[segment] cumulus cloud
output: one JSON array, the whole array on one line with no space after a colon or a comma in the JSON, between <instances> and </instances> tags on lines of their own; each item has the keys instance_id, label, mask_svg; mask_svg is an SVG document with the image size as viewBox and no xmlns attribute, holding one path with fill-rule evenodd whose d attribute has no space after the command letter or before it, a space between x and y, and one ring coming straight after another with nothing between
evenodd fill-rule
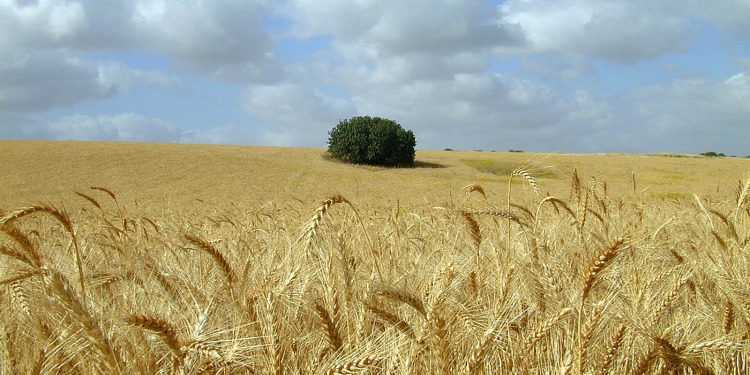
<instances>
[{"instance_id":1,"label":"cumulus cloud","mask_svg":"<svg viewBox=\"0 0 750 375\"><path fill-rule=\"evenodd\" d=\"M710 2L698 0L691 0L679 5L696 17L709 21L712 25L721 29L726 30L736 35L741 42L743 42L746 48L750 48L750 28L747 27L750 22L750 2L743 0L727 0L716 2Z\"/></svg>"},{"instance_id":2,"label":"cumulus cloud","mask_svg":"<svg viewBox=\"0 0 750 375\"><path fill-rule=\"evenodd\" d=\"M303 38L318 35L331 35L334 40L329 48L342 59L337 60L349 74L376 74L383 81L396 81L406 79L423 79L444 78L454 73L465 73L487 68L489 58L495 50L523 44L523 35L518 27L499 19L497 10L488 2L426 1L364 1L326 0L322 1L290 0L285 8L293 22L292 33Z\"/></svg>"},{"instance_id":3,"label":"cumulus cloud","mask_svg":"<svg viewBox=\"0 0 750 375\"><path fill-rule=\"evenodd\" d=\"M233 81L267 81L282 74L273 55L273 42L271 34L263 25L264 3L260 1L220 0L164 0L108 1L89 0L69 1L40 0L32 2L3 2L0 6L0 49L10 51L17 49L46 49L65 48L68 53L118 49L143 49L167 55L175 65L213 75L217 78Z\"/></svg>"},{"instance_id":4,"label":"cumulus cloud","mask_svg":"<svg viewBox=\"0 0 750 375\"><path fill-rule=\"evenodd\" d=\"M243 144L247 145L260 144L266 144L261 141L261 138L257 132L246 126L242 126L229 124L217 126L206 129L192 129L183 131L180 137L180 143L211 144Z\"/></svg>"},{"instance_id":5,"label":"cumulus cloud","mask_svg":"<svg viewBox=\"0 0 750 375\"><path fill-rule=\"evenodd\" d=\"M622 122L633 124L639 138L651 144L670 145L675 152L700 152L712 150L744 155L748 153L741 140L750 139L750 128L747 123L750 118L750 108L746 105L750 100L750 78L742 72L721 81L713 81L705 79L681 80L669 83L641 87L630 91L622 97Z\"/></svg>"},{"instance_id":6,"label":"cumulus cloud","mask_svg":"<svg viewBox=\"0 0 750 375\"><path fill-rule=\"evenodd\" d=\"M167 87L179 85L178 79L160 73L131 69L118 63L102 64L81 59L58 50L44 51L19 50L0 57L0 111L23 112L36 112L73 104L88 99L104 99L119 93L127 92L133 85L146 84L153 84Z\"/></svg>"},{"instance_id":7,"label":"cumulus cloud","mask_svg":"<svg viewBox=\"0 0 750 375\"><path fill-rule=\"evenodd\" d=\"M457 75L449 81L414 82L395 88L372 90L355 99L359 113L370 113L397 119L403 126L414 130L418 137L419 146L429 148L470 148L497 149L522 148L539 151L553 151L563 149L571 145L561 143L560 133L589 134L604 131L613 124L608 104L585 92L581 92L570 95L554 88L501 74L479 73ZM571 137L570 142L576 141L576 137Z\"/></svg>"},{"instance_id":8,"label":"cumulus cloud","mask_svg":"<svg viewBox=\"0 0 750 375\"><path fill-rule=\"evenodd\" d=\"M135 33L134 38L142 44L173 57L179 62L203 71L214 74L219 78L231 80L241 80L251 78L264 80L266 74L277 76L280 72L275 67L271 34L264 27L262 18L263 12L262 3L253 1L229 0L225 1L197 0L191 1L164 0L160 1L140 1L135 9L131 20Z\"/></svg>"},{"instance_id":9,"label":"cumulus cloud","mask_svg":"<svg viewBox=\"0 0 750 375\"><path fill-rule=\"evenodd\" d=\"M524 69L546 79L551 78L576 79L597 72L592 60L581 55L577 54L541 54L530 58L524 58L521 63Z\"/></svg>"},{"instance_id":10,"label":"cumulus cloud","mask_svg":"<svg viewBox=\"0 0 750 375\"><path fill-rule=\"evenodd\" d=\"M125 114L92 116L84 115L75 115L63 117L49 123L40 126L48 139L98 140L156 142L178 142L181 138L181 132L178 126L168 121L152 118L148 118L134 113L123 113Z\"/></svg>"},{"instance_id":11,"label":"cumulus cloud","mask_svg":"<svg viewBox=\"0 0 750 375\"><path fill-rule=\"evenodd\" d=\"M328 130L343 118L366 114L393 118L418 134L418 147L597 151L659 148L675 142L674 151L702 151L714 143L716 151L739 152L737 143L746 136L748 58L737 51L749 47L750 6L745 0L665 2L642 0L507 0L503 1L293 0L70 0L0 1L0 138L62 138L322 146ZM720 39L734 50L727 58L699 55L694 45ZM171 112L183 104L208 107L196 118ZM645 78L641 69L674 64L673 73L651 71ZM728 67L738 70L717 80L717 72ZM702 67L708 61L715 67L709 74ZM607 76L613 71L623 72L627 78Z\"/></svg>"},{"instance_id":12,"label":"cumulus cloud","mask_svg":"<svg viewBox=\"0 0 750 375\"><path fill-rule=\"evenodd\" d=\"M290 145L302 145L306 143L320 145L324 144L326 131L336 125L339 119L351 117L356 111L354 106L348 98L341 98L320 89L316 89L306 86L286 82L278 85L258 85L248 88L243 95L242 100L243 109L253 117L276 124L276 129L266 131L264 137L274 144L281 144L282 139ZM323 142L312 140L323 138Z\"/></svg>"},{"instance_id":13,"label":"cumulus cloud","mask_svg":"<svg viewBox=\"0 0 750 375\"><path fill-rule=\"evenodd\" d=\"M593 0L510 0L502 3L499 7L503 19L510 23L518 25L523 31L530 44L529 48L530 52L547 52L576 53L619 61L630 62L683 50L689 46L690 36L686 27L688 19L656 2L615 0L605 2Z\"/></svg>"},{"instance_id":14,"label":"cumulus cloud","mask_svg":"<svg viewBox=\"0 0 750 375\"><path fill-rule=\"evenodd\" d=\"M331 119L351 111L350 105L344 100L338 99L319 90L315 90L307 87L286 82L278 85L257 85L248 89L243 96L243 106L248 112L261 117L283 123L293 123L302 117L314 121L323 121Z\"/></svg>"}]
</instances>

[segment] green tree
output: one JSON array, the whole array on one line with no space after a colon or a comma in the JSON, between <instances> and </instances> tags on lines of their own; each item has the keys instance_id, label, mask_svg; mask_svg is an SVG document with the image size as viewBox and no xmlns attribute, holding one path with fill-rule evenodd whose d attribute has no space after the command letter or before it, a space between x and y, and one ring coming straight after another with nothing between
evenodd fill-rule
<instances>
[{"instance_id":1,"label":"green tree","mask_svg":"<svg viewBox=\"0 0 750 375\"><path fill-rule=\"evenodd\" d=\"M395 121L378 117L358 116L349 119L343 120L329 132L328 151L332 157L348 162L358 164L393 166L406 166L414 163L416 140L411 130L404 130L402 126Z\"/></svg>"}]
</instances>

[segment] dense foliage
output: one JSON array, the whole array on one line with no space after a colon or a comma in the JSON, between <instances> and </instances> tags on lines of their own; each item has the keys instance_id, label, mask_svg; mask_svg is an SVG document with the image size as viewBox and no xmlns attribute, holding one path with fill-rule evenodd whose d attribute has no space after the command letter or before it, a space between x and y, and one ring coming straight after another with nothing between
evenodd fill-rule
<instances>
[{"instance_id":1,"label":"dense foliage","mask_svg":"<svg viewBox=\"0 0 750 375\"><path fill-rule=\"evenodd\" d=\"M358 116L340 121L338 125L329 132L328 151L332 157L348 162L358 164L393 166L403 166L412 165L414 161L416 141L412 131L403 129L401 125L392 120L378 117Z\"/></svg>"}]
</instances>

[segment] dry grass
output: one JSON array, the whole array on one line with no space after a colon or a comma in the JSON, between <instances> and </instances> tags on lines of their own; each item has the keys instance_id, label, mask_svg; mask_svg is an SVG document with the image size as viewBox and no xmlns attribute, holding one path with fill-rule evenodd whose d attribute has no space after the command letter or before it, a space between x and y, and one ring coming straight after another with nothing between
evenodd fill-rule
<instances>
[{"instance_id":1,"label":"dry grass","mask_svg":"<svg viewBox=\"0 0 750 375\"><path fill-rule=\"evenodd\" d=\"M8 152L0 171L11 177L0 197L0 299L5 307L0 323L0 373L243 374L720 374L748 373L750 325L750 205L745 160L622 156L550 155L543 160L557 168L553 178L535 175L533 169L509 169L525 183L508 189L513 176L478 173L460 162L461 152L418 152L416 159L445 168L369 169L326 162L318 150L226 147L130 145L4 142ZM529 155L485 153L480 158L501 158L527 166ZM684 191L687 199L661 199L650 191ZM652 184L669 165L681 166L667 177L670 184ZM40 151L60 163L51 169L30 151ZM78 162L76 157L101 152L95 165ZM137 175L143 179L135 184L118 175ZM156 160L167 160L173 172L166 172ZM692 173L703 174L702 182L693 183Z\"/></svg>"}]
</instances>

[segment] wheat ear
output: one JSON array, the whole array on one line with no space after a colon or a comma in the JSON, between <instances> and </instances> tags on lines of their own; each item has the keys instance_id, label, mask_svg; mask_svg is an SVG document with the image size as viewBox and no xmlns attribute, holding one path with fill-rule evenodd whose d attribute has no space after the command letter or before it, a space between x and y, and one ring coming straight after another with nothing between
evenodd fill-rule
<instances>
[{"instance_id":1,"label":"wheat ear","mask_svg":"<svg viewBox=\"0 0 750 375\"><path fill-rule=\"evenodd\" d=\"M483 362L489 347L496 335L496 328L493 324L485 333L472 349L471 354L466 365L466 371L467 375L471 375L477 373Z\"/></svg>"},{"instance_id":2,"label":"wheat ear","mask_svg":"<svg viewBox=\"0 0 750 375\"><path fill-rule=\"evenodd\" d=\"M585 368L588 357L588 348L592 338L594 330L601 316L605 306L604 302L594 306L594 309L587 323L583 326L581 338L579 342L579 372L582 373L584 368Z\"/></svg>"},{"instance_id":3,"label":"wheat ear","mask_svg":"<svg viewBox=\"0 0 750 375\"><path fill-rule=\"evenodd\" d=\"M391 324L408 336L412 339L416 341L416 336L412 327L405 321L395 314L387 311L370 302L363 300L362 302L365 308L375 314L382 319Z\"/></svg>"},{"instance_id":4,"label":"wheat ear","mask_svg":"<svg viewBox=\"0 0 750 375\"><path fill-rule=\"evenodd\" d=\"M731 332L734 320L734 309L733 305L731 301L727 300L724 306L722 314L722 331L724 334L728 334Z\"/></svg>"},{"instance_id":5,"label":"wheat ear","mask_svg":"<svg viewBox=\"0 0 750 375\"><path fill-rule=\"evenodd\" d=\"M576 215L570 207L565 202L558 198L552 196L548 196L541 200L537 207L535 218L535 227L537 227L539 214L541 208L543 204L549 202L553 207L558 214L559 212L558 205L564 209L575 221Z\"/></svg>"},{"instance_id":6,"label":"wheat ear","mask_svg":"<svg viewBox=\"0 0 750 375\"><path fill-rule=\"evenodd\" d=\"M510 212L511 208L511 201L512 181L515 176L523 176L538 196L539 192L538 187L534 178L530 173L523 169L519 167L512 171L509 178L508 184L507 207L507 211ZM508 249L512 248L511 247L511 222L509 219L507 225L508 236L507 245Z\"/></svg>"},{"instance_id":7,"label":"wheat ear","mask_svg":"<svg viewBox=\"0 0 750 375\"><path fill-rule=\"evenodd\" d=\"M376 365L379 360L376 356L368 356L361 358L351 360L343 364L336 365L332 367L325 372L325 375L345 375L356 374L360 372L365 370L370 367Z\"/></svg>"},{"instance_id":8,"label":"wheat ear","mask_svg":"<svg viewBox=\"0 0 750 375\"><path fill-rule=\"evenodd\" d=\"M379 264L378 257L363 221L358 211L351 202L339 194L335 194L324 200L316 210L314 215L307 223L301 237L299 238L305 238L305 249L309 252L318 229L321 224L324 217L333 205L341 203L345 203L354 211L355 215L359 222L366 240L370 249L379 279L382 284L383 278L381 268Z\"/></svg>"},{"instance_id":9,"label":"wheat ear","mask_svg":"<svg viewBox=\"0 0 750 375\"><path fill-rule=\"evenodd\" d=\"M314 306L317 314L326 332L326 338L332 350L335 351L341 348L343 344L343 341L339 332L336 322L332 316L323 304L319 300Z\"/></svg>"},{"instance_id":10,"label":"wheat ear","mask_svg":"<svg viewBox=\"0 0 750 375\"><path fill-rule=\"evenodd\" d=\"M334 204L345 203L352 205L347 199L340 195L336 194L331 196L322 202L315 211L313 216L306 225L303 234L306 240L306 247L309 248L312 244L313 239L316 234L319 227L322 223L323 219Z\"/></svg>"},{"instance_id":11,"label":"wheat ear","mask_svg":"<svg viewBox=\"0 0 750 375\"><path fill-rule=\"evenodd\" d=\"M738 197L736 208L734 213L735 219L736 220L740 210L742 206L747 198L750 191L750 178L748 178L744 184L744 187L742 187Z\"/></svg>"},{"instance_id":12,"label":"wheat ear","mask_svg":"<svg viewBox=\"0 0 750 375\"><path fill-rule=\"evenodd\" d=\"M148 330L158 335L164 343L171 351L175 359L179 364L183 355L181 340L178 338L175 327L166 320L156 317L146 315L132 314L124 319L125 323Z\"/></svg>"},{"instance_id":13,"label":"wheat ear","mask_svg":"<svg viewBox=\"0 0 750 375\"><path fill-rule=\"evenodd\" d=\"M573 309L569 307L563 309L555 316L549 320L542 326L535 331L533 335L529 336L524 346L524 353L529 353L537 342L546 336L553 327L571 313Z\"/></svg>"},{"instance_id":14,"label":"wheat ear","mask_svg":"<svg viewBox=\"0 0 750 375\"><path fill-rule=\"evenodd\" d=\"M539 192L538 186L534 177L527 171L521 168L517 168L511 173L511 177L516 176L522 176L532 188L534 192L535 192L538 196Z\"/></svg>"},{"instance_id":15,"label":"wheat ear","mask_svg":"<svg viewBox=\"0 0 750 375\"><path fill-rule=\"evenodd\" d=\"M611 244L600 251L596 258L588 268L583 278L582 287L582 300L585 300L595 282L597 277L607 265L611 263L621 245L623 244L624 240L620 238L612 242Z\"/></svg>"},{"instance_id":16,"label":"wheat ear","mask_svg":"<svg viewBox=\"0 0 750 375\"><path fill-rule=\"evenodd\" d=\"M50 270L46 274L45 282L51 290L49 294L58 300L72 314L70 314L81 326L86 335L87 340L93 344L100 354L106 369L113 371L119 372L118 362L110 343L97 321L91 315L86 308L82 299L79 300L63 275L56 271Z\"/></svg>"},{"instance_id":17,"label":"wheat ear","mask_svg":"<svg viewBox=\"0 0 750 375\"><path fill-rule=\"evenodd\" d=\"M466 195L470 195L473 192L477 192L481 194L485 199L486 200L487 199L485 191L481 185L477 184L469 184L471 185L464 186L462 189L466 191Z\"/></svg>"},{"instance_id":18,"label":"wheat ear","mask_svg":"<svg viewBox=\"0 0 750 375\"><path fill-rule=\"evenodd\" d=\"M417 311L426 319L427 317L427 312L425 307L421 300L411 293L400 289L388 288L385 288L374 291L380 295L386 297L405 303L413 308Z\"/></svg>"},{"instance_id":19,"label":"wheat ear","mask_svg":"<svg viewBox=\"0 0 750 375\"><path fill-rule=\"evenodd\" d=\"M74 247L79 280L81 291L81 300L84 305L86 301L86 291L82 255L76 234L71 221L67 213L46 205L38 205L16 211L0 219L0 227L11 224L16 220L28 215L36 213L45 213L51 216L63 225L66 230L71 236L71 241Z\"/></svg>"},{"instance_id":20,"label":"wheat ear","mask_svg":"<svg viewBox=\"0 0 750 375\"><path fill-rule=\"evenodd\" d=\"M476 250L478 253L482 239L479 225L478 223L471 214L465 211L460 211L460 216L464 219L468 226L471 237Z\"/></svg>"},{"instance_id":21,"label":"wheat ear","mask_svg":"<svg viewBox=\"0 0 750 375\"><path fill-rule=\"evenodd\" d=\"M190 234L185 234L184 237L188 242L196 246L211 256L219 266L231 286L235 282L236 278L234 271L222 253L217 250L213 245L197 237Z\"/></svg>"},{"instance_id":22,"label":"wheat ear","mask_svg":"<svg viewBox=\"0 0 750 375\"><path fill-rule=\"evenodd\" d=\"M428 317L432 340L432 345L433 352L436 358L438 373L444 375L448 375L452 373L451 368L452 359L450 354L451 352L448 342L447 335L448 335L447 322L442 317L438 315L436 311L431 311Z\"/></svg>"},{"instance_id":23,"label":"wheat ear","mask_svg":"<svg viewBox=\"0 0 750 375\"><path fill-rule=\"evenodd\" d=\"M95 206L97 208L100 210L102 210L102 208L100 204L92 197L86 194L80 192L76 192L74 193L85 199Z\"/></svg>"},{"instance_id":24,"label":"wheat ear","mask_svg":"<svg viewBox=\"0 0 750 375\"><path fill-rule=\"evenodd\" d=\"M683 355L696 355L707 352L716 351L742 351L745 347L744 343L729 341L715 340L700 343L688 346L680 353Z\"/></svg>"},{"instance_id":25,"label":"wheat ear","mask_svg":"<svg viewBox=\"0 0 750 375\"><path fill-rule=\"evenodd\" d=\"M19 245L23 252L16 251L8 248L8 253L6 254L19 260L34 268L41 268L43 264L41 255L31 241L28 236L21 232L16 226L11 223L7 223L4 225L0 225L0 231L5 233Z\"/></svg>"},{"instance_id":26,"label":"wheat ear","mask_svg":"<svg viewBox=\"0 0 750 375\"><path fill-rule=\"evenodd\" d=\"M626 328L624 325L620 325L617 331L610 344L606 355L596 374L597 375L606 375L611 365L612 364L622 342Z\"/></svg>"}]
</instances>

